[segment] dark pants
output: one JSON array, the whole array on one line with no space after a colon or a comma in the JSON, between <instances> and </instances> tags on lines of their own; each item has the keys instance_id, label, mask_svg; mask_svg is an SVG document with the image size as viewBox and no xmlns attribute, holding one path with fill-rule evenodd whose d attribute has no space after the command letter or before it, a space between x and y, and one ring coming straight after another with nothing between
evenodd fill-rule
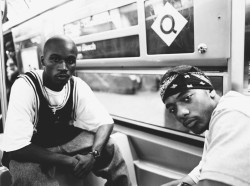
<instances>
[{"instance_id":1,"label":"dark pants","mask_svg":"<svg viewBox=\"0 0 250 186\"><path fill-rule=\"evenodd\" d=\"M45 171L42 165L34 163L28 163L18 162L11 159L9 166L10 171L13 179L13 186L74 186L84 186L84 179L79 179L75 177L71 174L65 172L65 171L55 167L51 167ZM108 180L104 186L132 186L130 181L128 172L127 167L118 147L114 142L110 139L105 147L101 153L101 155L95 163L94 167L92 171L95 175L103 178ZM88 149L91 142L91 140L86 143L86 149ZM83 151L85 147L81 147Z\"/></svg>"}]
</instances>

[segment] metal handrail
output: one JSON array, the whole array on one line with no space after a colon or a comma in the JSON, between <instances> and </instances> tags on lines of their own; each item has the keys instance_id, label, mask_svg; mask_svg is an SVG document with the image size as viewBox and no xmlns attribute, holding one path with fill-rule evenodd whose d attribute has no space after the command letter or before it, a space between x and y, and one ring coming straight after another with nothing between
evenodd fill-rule
<instances>
[{"instance_id":1,"label":"metal handrail","mask_svg":"<svg viewBox=\"0 0 250 186\"><path fill-rule=\"evenodd\" d=\"M3 128L4 129L5 122L7 110L7 107L6 84L5 65L4 56L4 47L3 34L2 19L3 21L5 17L2 17L2 14L0 14L0 21L1 19L0 26L0 92L2 116ZM7 7L6 0L5 1L5 5L4 9L3 16L6 16ZM0 4L0 8L1 10L1 6Z\"/></svg>"}]
</instances>

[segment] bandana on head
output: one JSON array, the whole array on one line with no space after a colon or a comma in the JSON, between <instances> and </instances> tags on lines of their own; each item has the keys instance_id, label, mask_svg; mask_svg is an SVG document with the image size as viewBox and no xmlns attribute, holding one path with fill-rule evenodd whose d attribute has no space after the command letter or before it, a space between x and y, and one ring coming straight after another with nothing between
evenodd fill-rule
<instances>
[{"instance_id":1,"label":"bandana on head","mask_svg":"<svg viewBox=\"0 0 250 186\"><path fill-rule=\"evenodd\" d=\"M163 102L165 102L166 98L180 92L183 92L189 89L203 89L212 90L214 89L208 77L200 70L196 67L189 66L185 65L181 65L183 66L178 66L168 71L162 78L160 85L160 94Z\"/></svg>"}]
</instances>

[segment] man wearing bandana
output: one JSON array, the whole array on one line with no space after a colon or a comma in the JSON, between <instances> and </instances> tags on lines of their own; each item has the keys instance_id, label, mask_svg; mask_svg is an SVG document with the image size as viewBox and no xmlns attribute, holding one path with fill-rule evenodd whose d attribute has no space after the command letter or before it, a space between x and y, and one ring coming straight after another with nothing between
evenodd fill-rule
<instances>
[{"instance_id":1,"label":"man wearing bandana","mask_svg":"<svg viewBox=\"0 0 250 186\"><path fill-rule=\"evenodd\" d=\"M237 92L231 91L220 97L215 91L208 77L198 68L185 65L171 68L162 78L160 86L160 92L162 100L169 112L180 122L187 128L196 134L201 134L205 132L205 143L202 158L198 166L191 171L188 175L178 180L172 181L162 186L182 186L186 185L211 186L224 186L228 185L239 186L250 186L250 142L249 138L250 130L250 99L247 97Z\"/></svg>"}]
</instances>

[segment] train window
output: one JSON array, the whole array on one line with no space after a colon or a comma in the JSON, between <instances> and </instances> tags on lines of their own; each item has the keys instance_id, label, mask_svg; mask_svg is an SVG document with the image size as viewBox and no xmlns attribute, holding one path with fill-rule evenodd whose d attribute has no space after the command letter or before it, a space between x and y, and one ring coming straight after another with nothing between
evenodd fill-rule
<instances>
[{"instance_id":1,"label":"train window","mask_svg":"<svg viewBox=\"0 0 250 186\"><path fill-rule=\"evenodd\" d=\"M37 35L18 42L15 42L16 55L18 68L19 68L19 72L23 73L28 71L32 69L37 69L41 68L40 60L40 56L42 55L41 43L42 45L42 37L39 35Z\"/></svg>"},{"instance_id":2,"label":"train window","mask_svg":"<svg viewBox=\"0 0 250 186\"><path fill-rule=\"evenodd\" d=\"M163 54L186 53L193 53L194 51L194 29L193 0L168 0L168 1L174 8L178 10L178 11L188 22L176 38L173 43L169 46L161 39L151 27L154 22L156 19L162 7L166 4L167 0L149 0L145 1L145 11L146 29L147 49L147 53L150 55L159 54ZM173 19L171 23L173 27L175 24L175 20Z\"/></svg>"},{"instance_id":3,"label":"train window","mask_svg":"<svg viewBox=\"0 0 250 186\"><path fill-rule=\"evenodd\" d=\"M139 43L139 37L138 35L134 35L132 36L128 36L120 38L111 39L93 42L80 44L77 45L78 51L78 59L89 59L106 58L127 57L136 57L140 56Z\"/></svg>"},{"instance_id":4,"label":"train window","mask_svg":"<svg viewBox=\"0 0 250 186\"><path fill-rule=\"evenodd\" d=\"M19 50L35 46L40 46L42 42L42 39L40 35L38 35L33 37L32 37L22 41L18 42L15 43L15 46L17 50Z\"/></svg>"},{"instance_id":5,"label":"train window","mask_svg":"<svg viewBox=\"0 0 250 186\"><path fill-rule=\"evenodd\" d=\"M27 48L21 50L21 55L23 70L24 73L29 71L32 70L39 69L39 61L38 50L36 46Z\"/></svg>"},{"instance_id":6,"label":"train window","mask_svg":"<svg viewBox=\"0 0 250 186\"><path fill-rule=\"evenodd\" d=\"M133 72L126 73L119 71L115 72L93 71L77 71L77 76L83 79L92 89L95 93L98 98L104 105L107 108L111 115L116 117L121 120L125 119L131 121L131 123L138 122L146 124L180 131L189 133L189 131L176 121L172 116L168 116L168 112L166 110L164 105L161 100L159 92L159 83L162 76L164 72L158 73L154 72L150 73L140 72ZM221 96L223 93L223 75L210 75L209 76L215 87L215 89Z\"/></svg>"},{"instance_id":7,"label":"train window","mask_svg":"<svg viewBox=\"0 0 250 186\"><path fill-rule=\"evenodd\" d=\"M64 25L64 33L72 37L78 37L102 32L106 31L119 29L137 25L138 24L137 5L136 3L134 3L114 9L110 10L94 15L80 19L70 23Z\"/></svg>"}]
</instances>

